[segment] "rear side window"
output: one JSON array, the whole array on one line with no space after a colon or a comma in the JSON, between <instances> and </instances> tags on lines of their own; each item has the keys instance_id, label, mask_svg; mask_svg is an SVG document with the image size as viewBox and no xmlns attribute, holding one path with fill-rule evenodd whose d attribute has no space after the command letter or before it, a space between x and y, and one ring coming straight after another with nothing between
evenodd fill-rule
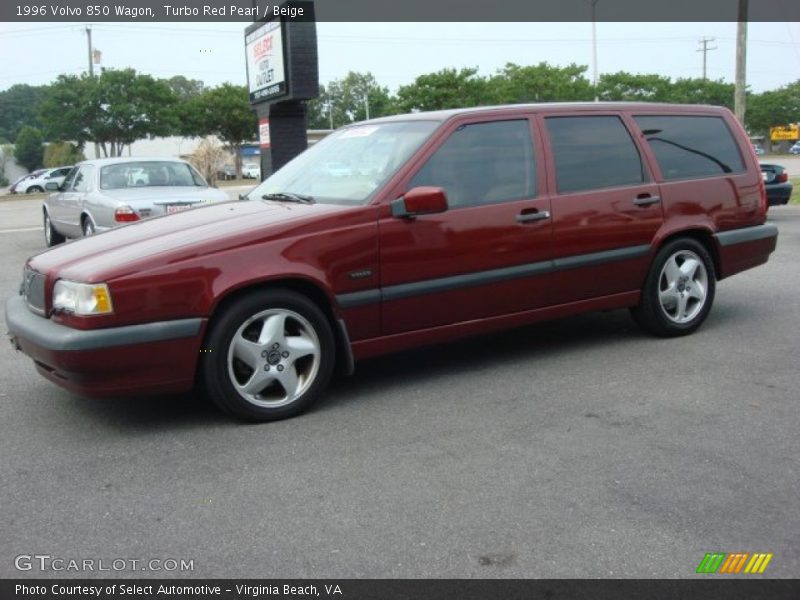
<instances>
[{"instance_id":1,"label":"rear side window","mask_svg":"<svg viewBox=\"0 0 800 600\"><path fill-rule=\"evenodd\" d=\"M636 116L635 120L641 129L655 156L665 180L701 177L740 172L745 170L741 155L731 132L721 117L705 116Z\"/></svg>"},{"instance_id":2,"label":"rear side window","mask_svg":"<svg viewBox=\"0 0 800 600\"><path fill-rule=\"evenodd\" d=\"M558 192L563 193L602 188L641 184L644 180L642 161L632 138L618 116L595 116L565 117L549 117L545 119L554 158Z\"/></svg>"}]
</instances>

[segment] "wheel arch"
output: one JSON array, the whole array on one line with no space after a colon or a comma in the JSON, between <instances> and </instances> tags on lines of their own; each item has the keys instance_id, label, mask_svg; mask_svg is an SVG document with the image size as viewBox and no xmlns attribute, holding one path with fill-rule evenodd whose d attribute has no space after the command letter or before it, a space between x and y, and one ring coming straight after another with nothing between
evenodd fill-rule
<instances>
[{"instance_id":1,"label":"wheel arch","mask_svg":"<svg viewBox=\"0 0 800 600\"><path fill-rule=\"evenodd\" d=\"M683 238L689 238L701 244L711 256L715 273L714 272L715 279L719 280L719 276L721 272L720 265L720 256L718 246L710 230L698 228L694 228L671 232L666 236L661 239L654 249L654 255L666 245L676 239Z\"/></svg>"},{"instance_id":2,"label":"wheel arch","mask_svg":"<svg viewBox=\"0 0 800 600\"><path fill-rule=\"evenodd\" d=\"M351 374L353 370L353 355L345 323L336 313L331 298L321 285L301 277L289 277L256 282L228 290L225 294L220 297L212 307L209 316L209 325L206 329L204 338L208 336L216 316L222 313L226 307L239 299L253 292L274 290L279 289L291 291L305 297L314 303L322 312L328 321L333 334L336 348L335 369L344 374Z\"/></svg>"}]
</instances>

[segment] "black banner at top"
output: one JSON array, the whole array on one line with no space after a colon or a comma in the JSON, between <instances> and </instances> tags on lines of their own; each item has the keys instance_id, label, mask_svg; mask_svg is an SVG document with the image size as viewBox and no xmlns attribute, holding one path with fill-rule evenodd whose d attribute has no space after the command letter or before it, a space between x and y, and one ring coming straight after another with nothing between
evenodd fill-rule
<instances>
[{"instance_id":1,"label":"black banner at top","mask_svg":"<svg viewBox=\"0 0 800 600\"><path fill-rule=\"evenodd\" d=\"M316 20L323 22L576 22L592 20L592 4L596 21L604 22L734 22L739 20L740 3L747 6L747 20L754 22L800 22L800 2L796 0L458 0L316 0ZM19 22L207 22L234 21L250 22L279 15L289 19L303 20L308 17L288 4L263 0L46 0L3 0L0 4L0 21Z\"/></svg>"}]
</instances>

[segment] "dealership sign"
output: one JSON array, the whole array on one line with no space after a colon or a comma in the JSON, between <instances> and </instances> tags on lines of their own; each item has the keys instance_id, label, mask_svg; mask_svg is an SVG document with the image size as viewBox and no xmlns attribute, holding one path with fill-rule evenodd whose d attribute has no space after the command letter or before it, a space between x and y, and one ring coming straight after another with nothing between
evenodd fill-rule
<instances>
[{"instance_id":1,"label":"dealership sign","mask_svg":"<svg viewBox=\"0 0 800 600\"><path fill-rule=\"evenodd\" d=\"M285 75L284 52L284 37L280 19L264 23L246 35L245 41L246 47L248 86L251 103L269 100L287 94L287 84Z\"/></svg>"}]
</instances>

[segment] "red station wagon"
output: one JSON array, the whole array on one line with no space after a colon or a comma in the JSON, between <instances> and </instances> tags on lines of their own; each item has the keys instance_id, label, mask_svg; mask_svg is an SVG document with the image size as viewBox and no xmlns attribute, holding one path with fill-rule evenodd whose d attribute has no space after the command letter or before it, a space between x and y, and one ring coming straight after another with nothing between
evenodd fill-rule
<instances>
[{"instance_id":1,"label":"red station wagon","mask_svg":"<svg viewBox=\"0 0 800 600\"><path fill-rule=\"evenodd\" d=\"M307 408L323 391L335 368L351 373L356 359L587 311L629 308L642 328L658 336L686 335L699 327L712 307L716 281L765 262L776 246L777 228L766 222L767 206L764 184L751 143L728 109L703 106L586 103L501 106L414 114L372 120L340 129L290 162L249 193L247 201L223 203L137 223L43 252L27 261L20 295L7 301L6 318L13 344L32 358L41 375L77 394L99 396L187 391L200 382L218 406L246 420L270 420L292 416Z\"/></svg>"}]
</instances>

